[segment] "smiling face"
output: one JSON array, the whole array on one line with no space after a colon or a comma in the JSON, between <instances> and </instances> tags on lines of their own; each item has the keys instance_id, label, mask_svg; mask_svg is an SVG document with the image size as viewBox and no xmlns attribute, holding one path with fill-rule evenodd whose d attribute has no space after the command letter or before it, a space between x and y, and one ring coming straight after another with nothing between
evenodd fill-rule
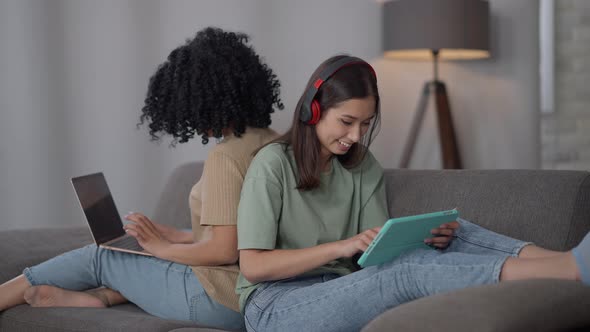
<instances>
[{"instance_id":1,"label":"smiling face","mask_svg":"<svg viewBox=\"0 0 590 332\"><path fill-rule=\"evenodd\" d=\"M376 106L374 97L370 96L362 99L352 99L342 102L323 112L320 120L316 126L316 133L321 145L321 151L320 155L323 162L327 163L333 155L342 155L347 153L353 144L358 143L367 132L371 125L371 121L375 115Z\"/></svg>"}]
</instances>

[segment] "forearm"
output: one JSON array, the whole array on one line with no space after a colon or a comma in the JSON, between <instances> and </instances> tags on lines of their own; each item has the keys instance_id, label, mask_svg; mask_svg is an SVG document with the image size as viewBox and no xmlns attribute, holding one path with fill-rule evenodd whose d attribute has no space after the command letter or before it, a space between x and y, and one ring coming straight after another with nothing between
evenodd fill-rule
<instances>
[{"instance_id":1,"label":"forearm","mask_svg":"<svg viewBox=\"0 0 590 332\"><path fill-rule=\"evenodd\" d=\"M182 264L193 266L213 266L233 264L237 263L237 250L224 250L224 249L214 245L213 241L207 240L190 243L173 243L162 249L156 256L159 258Z\"/></svg>"},{"instance_id":2,"label":"forearm","mask_svg":"<svg viewBox=\"0 0 590 332\"><path fill-rule=\"evenodd\" d=\"M240 263L242 272L249 281L254 283L265 281L278 280L293 277L322 266L332 261L342 257L339 252L337 242L332 242L308 248L288 250L281 249L269 250L242 250L240 253Z\"/></svg>"},{"instance_id":3,"label":"forearm","mask_svg":"<svg viewBox=\"0 0 590 332\"><path fill-rule=\"evenodd\" d=\"M193 235L192 231L189 231L179 230L177 234L176 234L173 242L175 243L184 244L190 244L194 243Z\"/></svg>"}]
</instances>

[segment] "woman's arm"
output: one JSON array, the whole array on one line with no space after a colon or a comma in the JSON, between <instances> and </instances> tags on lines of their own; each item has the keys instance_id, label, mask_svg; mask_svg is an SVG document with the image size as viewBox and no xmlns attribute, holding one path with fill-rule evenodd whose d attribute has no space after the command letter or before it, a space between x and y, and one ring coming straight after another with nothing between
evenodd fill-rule
<instances>
[{"instance_id":1,"label":"woman's arm","mask_svg":"<svg viewBox=\"0 0 590 332\"><path fill-rule=\"evenodd\" d=\"M192 231L188 230L189 231L180 230L174 227L167 225L157 223L152 221L157 230L161 233L164 238L173 243L184 243L186 244L194 242L193 235Z\"/></svg>"},{"instance_id":2,"label":"woman's arm","mask_svg":"<svg viewBox=\"0 0 590 332\"><path fill-rule=\"evenodd\" d=\"M184 239L187 243L169 243L181 241L166 241L166 235L163 240L161 234L150 220L142 215L138 215L129 220L134 221L136 226L130 225L128 229L131 235L135 234L142 246L157 257L179 263L194 266L212 266L234 264L238 261L237 240L237 229L236 222L244 171L240 163L222 151L214 149L209 154L205 162L201 179L199 192L202 196L195 199L191 190L190 208L192 212L196 208L192 203L200 203L200 221L204 220L211 226L210 231L201 240L193 243L193 237L192 232L181 235L176 234L176 239Z\"/></svg>"},{"instance_id":3,"label":"woman's arm","mask_svg":"<svg viewBox=\"0 0 590 332\"><path fill-rule=\"evenodd\" d=\"M365 251L379 231L380 227L375 227L348 239L323 244L308 248L288 250L266 250L248 249L240 250L240 269L245 278L252 283L257 283L265 281L278 280L293 277L322 266L338 258L351 257L359 252Z\"/></svg>"},{"instance_id":4,"label":"woman's arm","mask_svg":"<svg viewBox=\"0 0 590 332\"><path fill-rule=\"evenodd\" d=\"M134 222L124 226L128 234L135 237L141 246L156 257L178 263L194 266L211 266L235 264L238 258L237 243L237 235L236 226L212 226L212 230L210 235L201 241L190 243L173 243L166 239L152 222L146 216L137 213L127 216L127 219Z\"/></svg>"},{"instance_id":5,"label":"woman's arm","mask_svg":"<svg viewBox=\"0 0 590 332\"><path fill-rule=\"evenodd\" d=\"M177 243L169 245L159 252L159 258L169 260L177 263L195 266L212 266L236 264L238 260L237 239L237 235L236 226L212 226L212 234L210 237L194 243L186 244Z\"/></svg>"}]
</instances>

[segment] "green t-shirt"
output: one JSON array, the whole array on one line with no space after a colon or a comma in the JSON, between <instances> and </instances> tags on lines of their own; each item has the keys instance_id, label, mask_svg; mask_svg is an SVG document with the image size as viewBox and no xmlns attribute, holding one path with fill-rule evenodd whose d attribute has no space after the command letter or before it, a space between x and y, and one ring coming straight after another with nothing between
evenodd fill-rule
<instances>
[{"instance_id":1,"label":"green t-shirt","mask_svg":"<svg viewBox=\"0 0 590 332\"><path fill-rule=\"evenodd\" d=\"M332 159L331 170L322 174L320 187L310 191L301 191L297 189L297 169L291 147L286 152L283 145L274 143L260 150L250 165L243 184L238 211L238 249L302 249L349 238L367 229L383 225L388 218L382 168L369 151L360 165L352 169L345 169L336 158ZM352 272L356 269L350 259L339 259L304 274L308 276L330 273L344 275ZM242 311L249 295L257 288L257 284L252 284L239 274L236 291L240 296L240 307Z\"/></svg>"}]
</instances>

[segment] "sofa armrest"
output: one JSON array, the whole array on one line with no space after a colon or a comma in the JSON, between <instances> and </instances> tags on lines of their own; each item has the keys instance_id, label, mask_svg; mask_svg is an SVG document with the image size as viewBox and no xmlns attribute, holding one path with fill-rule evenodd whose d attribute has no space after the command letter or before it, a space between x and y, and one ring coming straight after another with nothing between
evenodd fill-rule
<instances>
[{"instance_id":1,"label":"sofa armrest","mask_svg":"<svg viewBox=\"0 0 590 332\"><path fill-rule=\"evenodd\" d=\"M554 280L529 280L509 282L460 290L419 299L391 309L380 315L363 328L362 332L393 331L444 331L467 332L476 331L480 332L491 331L564 331L590 327L590 316L588 312L590 305L590 288L574 281Z\"/></svg>"},{"instance_id":2,"label":"sofa armrest","mask_svg":"<svg viewBox=\"0 0 590 332\"><path fill-rule=\"evenodd\" d=\"M93 242L89 229L86 227L79 227L75 228L49 229L14 230L0 232L0 275L0 284L21 274L24 268L35 265L70 250L84 246Z\"/></svg>"}]
</instances>

